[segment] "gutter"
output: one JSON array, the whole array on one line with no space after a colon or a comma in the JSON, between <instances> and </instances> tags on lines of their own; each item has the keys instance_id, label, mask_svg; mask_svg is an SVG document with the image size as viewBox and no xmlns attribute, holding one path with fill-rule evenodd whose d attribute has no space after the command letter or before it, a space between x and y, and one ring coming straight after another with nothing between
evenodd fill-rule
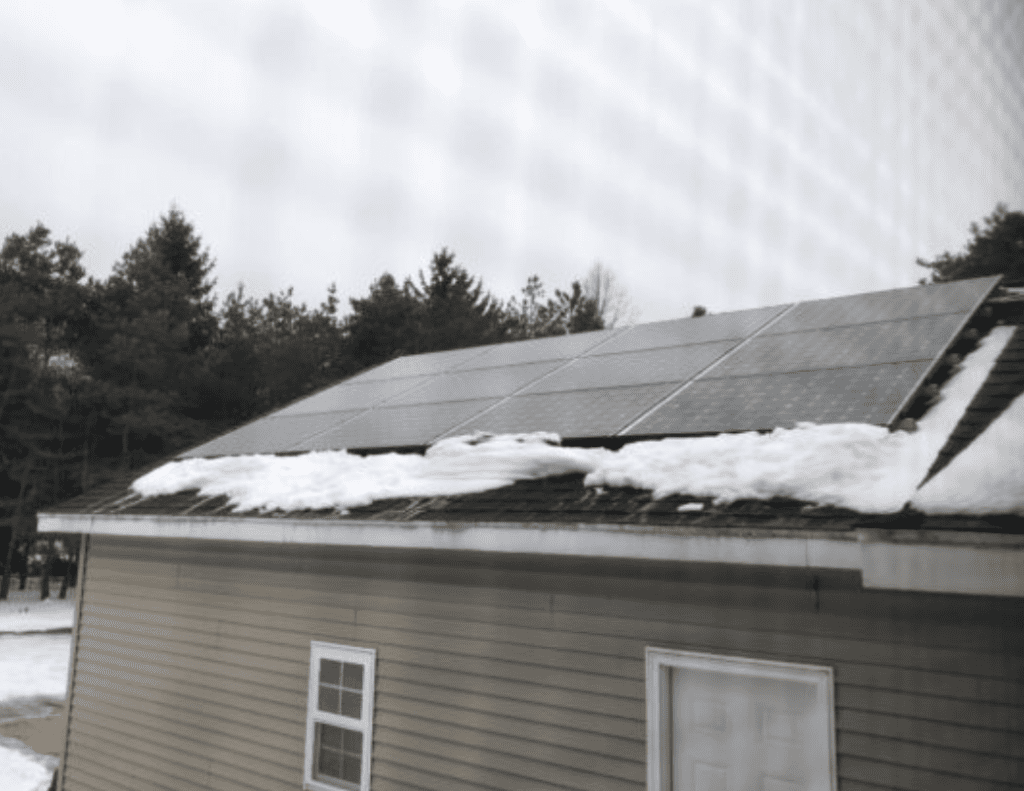
<instances>
[{"instance_id":1,"label":"gutter","mask_svg":"<svg viewBox=\"0 0 1024 791\"><path fill-rule=\"evenodd\" d=\"M247 517L57 514L38 514L38 531L162 539L210 540L460 552L464 551L677 562L704 562L775 567L861 571L863 588L906 591L996 596L1024 597L1024 535L946 531L862 529L823 531L762 528L692 527L582 523L475 522L351 520Z\"/></svg>"}]
</instances>

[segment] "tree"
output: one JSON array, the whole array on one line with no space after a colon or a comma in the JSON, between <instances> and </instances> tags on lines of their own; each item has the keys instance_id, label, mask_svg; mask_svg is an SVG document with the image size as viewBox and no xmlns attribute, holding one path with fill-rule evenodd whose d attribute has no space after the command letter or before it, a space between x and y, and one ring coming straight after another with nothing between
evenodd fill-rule
<instances>
[{"instance_id":1,"label":"tree","mask_svg":"<svg viewBox=\"0 0 1024 791\"><path fill-rule=\"evenodd\" d=\"M444 248L433 256L428 279L421 270L419 274L420 286L413 289L422 306L418 351L437 351L496 342L502 340L504 319L500 304L489 294L484 293L482 283L454 262L454 254Z\"/></svg>"},{"instance_id":2,"label":"tree","mask_svg":"<svg viewBox=\"0 0 1024 791\"><path fill-rule=\"evenodd\" d=\"M998 204L992 214L985 218L983 228L974 223L970 225L971 240L964 251L956 254L945 252L932 261L916 260L918 265L931 270L931 283L939 283L970 278L1003 274L1003 286L1024 286L1024 213L1017 211L1009 211L1004 204ZM922 279L921 284L929 281Z\"/></svg>"},{"instance_id":3,"label":"tree","mask_svg":"<svg viewBox=\"0 0 1024 791\"><path fill-rule=\"evenodd\" d=\"M345 321L349 353L355 368L360 369L379 364L400 355L414 353L421 347L420 330L423 306L409 278L401 287L390 273L386 272L371 284L369 296L361 299L350 298L352 313Z\"/></svg>"},{"instance_id":4,"label":"tree","mask_svg":"<svg viewBox=\"0 0 1024 791\"><path fill-rule=\"evenodd\" d=\"M114 438L123 466L132 467L135 452L144 456L161 455L196 442L208 433L202 422L210 416L202 384L207 353L217 329L210 275L214 261L192 225L175 206L126 252L106 283L91 282L91 312L93 323L81 353L89 371L97 381L102 452L111 453Z\"/></svg>"},{"instance_id":5,"label":"tree","mask_svg":"<svg viewBox=\"0 0 1024 791\"><path fill-rule=\"evenodd\" d=\"M596 310L602 321L603 326L609 329L635 321L637 312L627 291L612 271L597 261L588 272L582 284L583 294L588 300L592 300L596 306Z\"/></svg>"},{"instance_id":6,"label":"tree","mask_svg":"<svg viewBox=\"0 0 1024 791\"><path fill-rule=\"evenodd\" d=\"M0 587L0 599L7 598L14 547L33 531L35 506L60 499L68 466L76 461L83 445L81 410L76 409L76 390L83 377L75 353L86 315L80 250L70 241L54 242L45 226L38 224L25 235L11 234L0 249L0 522L5 527L4 566Z\"/></svg>"}]
</instances>

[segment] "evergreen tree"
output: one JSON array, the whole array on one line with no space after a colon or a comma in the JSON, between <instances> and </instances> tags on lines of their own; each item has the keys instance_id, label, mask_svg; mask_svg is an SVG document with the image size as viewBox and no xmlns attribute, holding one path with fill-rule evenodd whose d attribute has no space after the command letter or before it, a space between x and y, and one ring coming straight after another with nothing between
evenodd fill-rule
<instances>
[{"instance_id":1,"label":"evergreen tree","mask_svg":"<svg viewBox=\"0 0 1024 791\"><path fill-rule=\"evenodd\" d=\"M399 287L393 276L386 272L371 284L369 295L363 299L350 298L352 312L345 322L349 353L356 369L361 369L379 364L400 355L415 353L421 348L420 327L422 323L423 307L410 279Z\"/></svg>"},{"instance_id":2,"label":"evergreen tree","mask_svg":"<svg viewBox=\"0 0 1024 791\"><path fill-rule=\"evenodd\" d=\"M34 530L35 507L61 499L69 468L80 458L85 439L81 410L76 408L76 391L83 380L74 352L84 324L84 271L80 264L81 253L72 242L53 242L47 229L39 223L25 235L12 234L6 238L0 252L0 538L5 563L0 584L0 600L7 595L15 545L23 542Z\"/></svg>"},{"instance_id":3,"label":"evergreen tree","mask_svg":"<svg viewBox=\"0 0 1024 791\"><path fill-rule=\"evenodd\" d=\"M497 342L504 338L504 318L500 304L489 294L484 293L482 283L454 262L454 254L443 248L432 257L429 278L421 271L419 275L420 285L415 292L422 305L419 351L437 351Z\"/></svg>"},{"instance_id":4,"label":"evergreen tree","mask_svg":"<svg viewBox=\"0 0 1024 791\"><path fill-rule=\"evenodd\" d=\"M938 283L999 274L1003 274L1002 286L1024 286L1024 213L1017 211L1009 211L1004 204L998 204L992 214L984 219L984 227L979 227L977 223L972 223L970 227L972 238L964 251L956 254L945 252L932 261L917 260L917 264L931 270L931 283Z\"/></svg>"}]
</instances>

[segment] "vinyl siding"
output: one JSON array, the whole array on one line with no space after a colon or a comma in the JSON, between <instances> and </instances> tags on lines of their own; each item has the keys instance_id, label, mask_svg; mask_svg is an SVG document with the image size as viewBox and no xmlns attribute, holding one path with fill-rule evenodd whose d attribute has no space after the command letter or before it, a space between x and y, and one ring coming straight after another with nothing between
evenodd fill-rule
<instances>
[{"instance_id":1,"label":"vinyl siding","mask_svg":"<svg viewBox=\"0 0 1024 791\"><path fill-rule=\"evenodd\" d=\"M63 782L64 789L216 789L220 791L301 789L309 646L312 639L377 649L372 777L374 790L642 789L646 777L644 648L654 646L828 665L835 671L840 788L966 791L1007 789L1024 784L1024 645L1018 600L862 591L852 574L822 573L813 592L804 573L722 567L589 562L570 566L526 558L357 552L340 549L92 537L85 574Z\"/></svg>"}]
</instances>

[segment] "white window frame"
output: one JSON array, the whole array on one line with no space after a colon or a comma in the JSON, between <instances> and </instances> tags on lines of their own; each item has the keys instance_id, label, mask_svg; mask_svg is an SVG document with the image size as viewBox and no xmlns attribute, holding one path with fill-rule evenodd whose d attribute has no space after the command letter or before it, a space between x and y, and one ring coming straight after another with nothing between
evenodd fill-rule
<instances>
[{"instance_id":1,"label":"white window frame","mask_svg":"<svg viewBox=\"0 0 1024 791\"><path fill-rule=\"evenodd\" d=\"M320 723L362 732L362 755L359 791L369 791L371 762L376 650L372 649L311 641L308 687L304 773L304 788L319 791L336 791L347 787L324 782L313 777L316 723ZM338 714L320 711L318 707L320 659L353 664L360 664L363 668L363 684L361 717L357 719Z\"/></svg>"},{"instance_id":2,"label":"white window frame","mask_svg":"<svg viewBox=\"0 0 1024 791\"><path fill-rule=\"evenodd\" d=\"M815 686L827 709L830 791L837 791L837 773L834 710L834 680L832 667L782 662L688 651L646 647L647 742L647 791L671 791L672 778L671 763L672 738L671 670L675 668L724 673L751 677L797 681Z\"/></svg>"}]
</instances>

